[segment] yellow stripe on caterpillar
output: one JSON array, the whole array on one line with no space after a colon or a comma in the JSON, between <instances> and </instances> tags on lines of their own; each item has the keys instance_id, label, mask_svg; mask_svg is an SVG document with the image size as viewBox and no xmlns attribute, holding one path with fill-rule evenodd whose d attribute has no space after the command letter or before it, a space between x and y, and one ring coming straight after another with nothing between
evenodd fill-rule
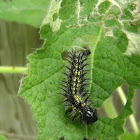
<instances>
[{"instance_id":1,"label":"yellow stripe on caterpillar","mask_svg":"<svg viewBox=\"0 0 140 140\"><path fill-rule=\"evenodd\" d=\"M82 100L80 96L78 95L74 95L74 97L77 102L78 103L82 102Z\"/></svg>"}]
</instances>

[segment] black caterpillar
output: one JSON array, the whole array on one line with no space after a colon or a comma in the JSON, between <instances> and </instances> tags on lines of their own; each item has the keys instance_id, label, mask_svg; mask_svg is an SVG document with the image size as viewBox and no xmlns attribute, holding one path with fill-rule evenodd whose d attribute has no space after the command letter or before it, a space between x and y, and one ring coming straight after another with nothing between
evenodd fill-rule
<instances>
[{"instance_id":1,"label":"black caterpillar","mask_svg":"<svg viewBox=\"0 0 140 140\"><path fill-rule=\"evenodd\" d=\"M97 121L98 117L97 116L97 112L95 108L91 108L88 100L89 96L87 89L86 91L87 84L88 86L87 81L88 79L85 78L85 76L88 71L84 69L87 64L86 62L87 58L87 55L91 54L89 50L83 51L78 51L72 50L69 54L67 60L69 62L69 66L66 66L68 72L65 72L64 75L66 76L66 80L64 82L63 80L62 87L63 93L61 93L65 98L64 102L66 103L66 114L70 113L71 111L72 117L72 122L75 118L79 118L80 120L80 122L84 122L87 124L91 124L96 121Z\"/></svg>"}]
</instances>

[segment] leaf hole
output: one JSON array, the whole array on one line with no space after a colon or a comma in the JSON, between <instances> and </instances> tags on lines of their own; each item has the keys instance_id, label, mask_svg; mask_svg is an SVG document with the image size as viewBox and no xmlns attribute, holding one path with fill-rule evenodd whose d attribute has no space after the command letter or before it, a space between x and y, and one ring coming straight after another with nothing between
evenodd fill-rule
<instances>
[{"instance_id":1,"label":"leaf hole","mask_svg":"<svg viewBox=\"0 0 140 140\"><path fill-rule=\"evenodd\" d=\"M134 119L136 124L139 129L140 127L140 115L139 111L140 101L139 103L140 97L140 89L137 89L134 94L135 95L133 99L133 103L132 101L133 105L132 103L133 115ZM132 126L132 122L130 122L130 117L128 118L127 119L125 123L125 127L127 131L131 133L134 132L134 128Z\"/></svg>"},{"instance_id":2,"label":"leaf hole","mask_svg":"<svg viewBox=\"0 0 140 140\"><path fill-rule=\"evenodd\" d=\"M99 116L102 117L116 118L118 115L119 117L119 115L124 107L127 101L127 96L129 88L128 84L125 84L125 83L116 89L114 91L110 97L106 100L104 102L101 107L99 111Z\"/></svg>"},{"instance_id":3,"label":"leaf hole","mask_svg":"<svg viewBox=\"0 0 140 140\"><path fill-rule=\"evenodd\" d=\"M128 92L129 88L128 84L126 84L124 83L123 85L119 87L114 91L112 97L113 95L113 102L116 109L118 115L119 115L125 105L127 101Z\"/></svg>"},{"instance_id":4,"label":"leaf hole","mask_svg":"<svg viewBox=\"0 0 140 140\"><path fill-rule=\"evenodd\" d=\"M69 57L69 51L64 51L61 53L61 57L64 61L65 60Z\"/></svg>"}]
</instances>

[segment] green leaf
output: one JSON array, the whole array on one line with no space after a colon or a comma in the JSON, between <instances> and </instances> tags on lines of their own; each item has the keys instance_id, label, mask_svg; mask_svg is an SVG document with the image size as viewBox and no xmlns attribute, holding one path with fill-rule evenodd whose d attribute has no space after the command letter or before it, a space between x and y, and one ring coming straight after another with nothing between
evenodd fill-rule
<instances>
[{"instance_id":1,"label":"green leaf","mask_svg":"<svg viewBox=\"0 0 140 140\"><path fill-rule=\"evenodd\" d=\"M0 134L0 140L6 140L6 138Z\"/></svg>"},{"instance_id":2,"label":"green leaf","mask_svg":"<svg viewBox=\"0 0 140 140\"><path fill-rule=\"evenodd\" d=\"M51 0L0 0L0 19L3 19L9 21L16 21L16 22L29 24L33 26L38 27L41 25L42 21L44 18L46 14L49 7L49 4Z\"/></svg>"},{"instance_id":3,"label":"green leaf","mask_svg":"<svg viewBox=\"0 0 140 140\"><path fill-rule=\"evenodd\" d=\"M45 40L45 42L42 49L38 49L35 53L29 56L30 66L27 74L28 76L23 80L23 84L20 90L20 95L32 106L32 110L34 114L34 118L38 123L39 133L38 140L44 140L59 139L61 136L68 140L76 139L77 140L82 140L84 136L90 139L96 138L100 140L112 139L115 140L123 133L123 126L127 117L132 113L131 105L134 92L135 89L140 87L139 80L140 82L140 66L136 59L130 59L134 56L126 54L129 43L129 39L127 35L128 32L136 35L138 31L134 32L130 30L125 29L123 22L129 23L129 19L122 18L126 7L119 1L116 2L106 1L101 2L89 0L89 2L82 0L64 0L62 1L52 1L48 14L44 20L40 32L41 38ZM92 100L94 107L99 108L106 99L110 97L113 91L124 83L128 83L129 87L127 102L118 117L114 118L104 118L99 116L98 121L91 125L82 124L78 121L71 122L71 117L65 116L65 108L64 104L60 103L64 98L57 93L61 92L60 88L60 84L64 77L63 73L65 70L66 61L61 58L64 51L68 51L74 48L82 48L86 46L90 49L91 53L89 56L90 69L88 74L92 80L89 88L90 92L90 100ZM136 18L131 8L130 10L134 20ZM130 17L130 13L125 12L126 17ZM119 17L115 12L120 13Z\"/></svg>"},{"instance_id":4,"label":"green leaf","mask_svg":"<svg viewBox=\"0 0 140 140\"><path fill-rule=\"evenodd\" d=\"M127 133L128 132L124 133L121 137L121 140L139 140L140 138L140 132L139 134Z\"/></svg>"}]
</instances>

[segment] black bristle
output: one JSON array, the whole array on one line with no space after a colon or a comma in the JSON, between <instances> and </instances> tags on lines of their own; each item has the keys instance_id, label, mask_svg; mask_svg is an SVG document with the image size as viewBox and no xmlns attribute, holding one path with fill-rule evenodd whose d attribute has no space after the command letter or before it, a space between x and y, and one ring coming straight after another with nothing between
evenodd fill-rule
<instances>
[{"instance_id":1,"label":"black bristle","mask_svg":"<svg viewBox=\"0 0 140 140\"><path fill-rule=\"evenodd\" d=\"M83 140L90 140L88 138L84 137Z\"/></svg>"},{"instance_id":2,"label":"black bristle","mask_svg":"<svg viewBox=\"0 0 140 140\"><path fill-rule=\"evenodd\" d=\"M89 97L88 95L84 101L86 103L88 101Z\"/></svg>"},{"instance_id":3,"label":"black bristle","mask_svg":"<svg viewBox=\"0 0 140 140\"><path fill-rule=\"evenodd\" d=\"M65 66L69 71L73 70L67 66Z\"/></svg>"},{"instance_id":4,"label":"black bristle","mask_svg":"<svg viewBox=\"0 0 140 140\"><path fill-rule=\"evenodd\" d=\"M82 95L82 97L84 97L89 93L86 92L85 91Z\"/></svg>"},{"instance_id":5,"label":"black bristle","mask_svg":"<svg viewBox=\"0 0 140 140\"><path fill-rule=\"evenodd\" d=\"M60 137L59 140L64 140L64 137Z\"/></svg>"}]
</instances>

